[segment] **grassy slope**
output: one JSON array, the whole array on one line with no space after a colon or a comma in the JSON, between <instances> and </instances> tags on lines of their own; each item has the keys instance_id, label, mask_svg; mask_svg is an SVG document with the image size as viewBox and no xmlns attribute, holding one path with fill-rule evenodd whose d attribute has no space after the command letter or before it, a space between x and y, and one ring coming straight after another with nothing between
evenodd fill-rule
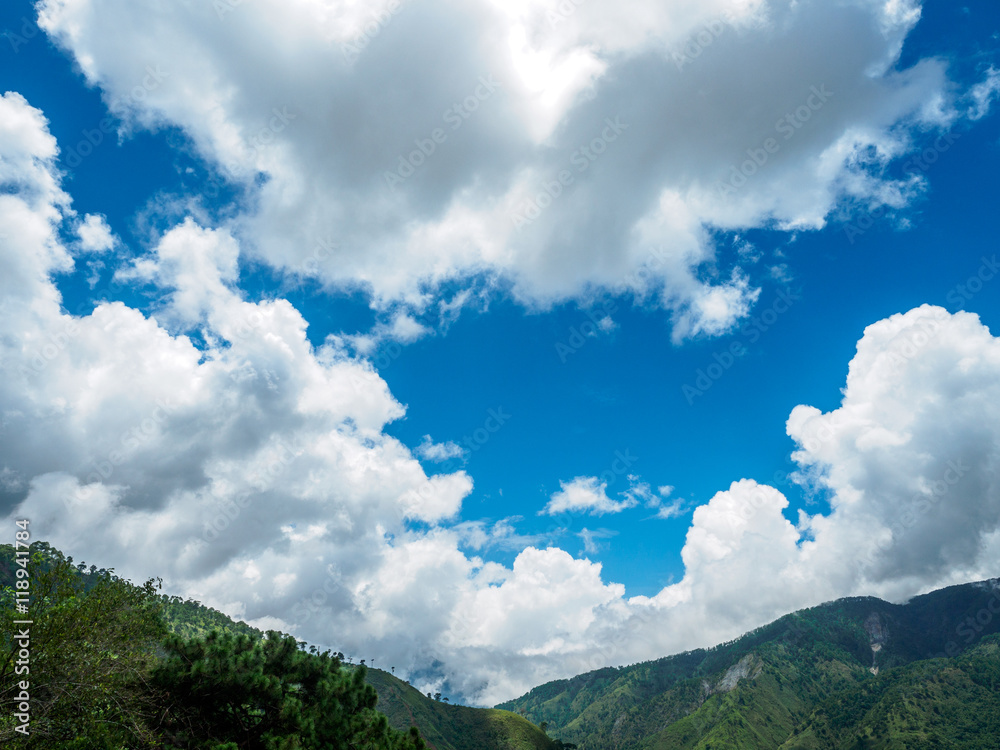
<instances>
[{"instance_id":1,"label":"grassy slope","mask_svg":"<svg viewBox=\"0 0 1000 750\"><path fill-rule=\"evenodd\" d=\"M553 744L540 729L522 717L508 711L496 709L484 709L453 705L428 698L410 685L381 670L368 669L367 681L376 688L379 695L377 710L385 714L394 728L404 730L413 725L417 726L425 740L434 750L551 750Z\"/></svg>"},{"instance_id":2,"label":"grassy slope","mask_svg":"<svg viewBox=\"0 0 1000 750\"><path fill-rule=\"evenodd\" d=\"M940 655L950 642L958 641L951 650L969 645L957 635L964 619L981 611L998 593L990 586L974 584L953 587L916 598L906 605L893 605L874 598L851 598L796 613L715 649L696 651L620 669L607 669L548 684L500 707L521 711L534 722L548 721L551 735L578 744L582 750L631 750L679 750L683 748L776 748L789 738L816 707L833 695L884 683L886 671ZM743 659L752 667L731 691L719 684L725 672ZM873 629L885 636L877 657L881 675L871 675ZM984 633L999 630L1000 617L985 626Z\"/></svg>"}]
</instances>

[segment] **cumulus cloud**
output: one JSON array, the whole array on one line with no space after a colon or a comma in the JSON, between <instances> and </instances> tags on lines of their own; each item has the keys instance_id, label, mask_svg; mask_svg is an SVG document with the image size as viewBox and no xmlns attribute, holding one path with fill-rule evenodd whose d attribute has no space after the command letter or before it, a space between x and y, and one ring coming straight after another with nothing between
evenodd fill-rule
<instances>
[{"instance_id":1,"label":"cumulus cloud","mask_svg":"<svg viewBox=\"0 0 1000 750\"><path fill-rule=\"evenodd\" d=\"M115 244L115 239L105 218L101 215L87 214L76 230L79 241L79 247L83 252L100 253L112 249Z\"/></svg>"},{"instance_id":2,"label":"cumulus cloud","mask_svg":"<svg viewBox=\"0 0 1000 750\"><path fill-rule=\"evenodd\" d=\"M0 488L11 517L27 517L58 547L81 550L135 579L161 574L172 588L255 623L396 666L419 684L446 684L476 703L501 701L547 679L719 642L792 609L847 594L874 593L898 599L944 584L995 574L1000 552L1000 343L974 315L925 306L876 322L861 336L839 407L827 414L803 404L787 420L802 481L816 489L829 508L791 520L779 490L744 478L695 509L682 553L684 577L651 597L631 597L595 563L538 540L517 540L512 522L456 522L473 480L463 471L428 477L413 452L384 430L406 412L371 365L334 344L311 346L302 314L285 299L246 302L239 288L238 258L247 253L289 270L300 266L317 238L339 233L319 271L328 284L367 283L400 338L422 336L409 312L434 302L433 284L471 271L504 273L524 300L544 304L597 284L628 288L671 309L678 337L718 334L743 314L758 292L744 269L715 268L711 228L737 229L766 222L800 230L821 225L839 200L902 200L919 186L893 183L881 169L911 148L912 129L949 123L949 105L923 106L947 89L942 67L932 60L903 71L892 67L920 8L913 2L645 3L625 15L607 3L588 3L551 25L542 4L420 3L388 15L373 36L362 4L243 3L220 17L208 3L177 7L146 1L49 0L41 4L41 22L72 54L130 128L178 124L208 160L257 192L240 218L220 227L182 218L120 276L153 290L153 315L110 301L84 316L66 315L51 276L74 268L60 231L76 219L56 168L57 147L40 112L14 92L0 97L0 414ZM562 482L546 508L610 513L648 500L648 487L612 499L597 477ZM383 177L429 140L435 148L393 191ZM506 543L518 552L508 567L480 556ZM533 200L543 211L518 229L510 219ZM769 151L778 118L794 134ZM743 165L763 148L768 158L756 171ZM156 86L142 87L149 68L164 73ZM369 34L356 59L343 52Z\"/></svg>"},{"instance_id":3,"label":"cumulus cloud","mask_svg":"<svg viewBox=\"0 0 1000 750\"><path fill-rule=\"evenodd\" d=\"M41 113L15 94L2 97L0 161L9 190L0 195L0 225L25 229L0 241L5 289L0 385L2 488L11 517L29 517L40 536L67 550L82 550L136 579L162 574L173 592L192 595L263 627L280 627L317 643L388 659L415 677L428 665L444 665L420 677L426 684L446 679L474 699L490 700L523 685L536 657L556 658L563 645L574 642L592 611L620 598L622 587L601 582L598 564L574 560L562 550L535 548L507 522L450 525L473 484L463 471L427 477L410 451L382 429L404 412L372 367L331 347L312 348L305 336L306 321L286 300L246 303L234 285L235 240L226 230L203 228L190 218L169 229L129 271L156 290L163 323L119 302L99 304L89 316L65 315L50 275L71 268L72 258L60 242L60 225L74 216L55 174L55 146ZM477 545L519 550L511 569L462 552ZM516 644L522 648L500 680L488 676ZM489 605L512 613L497 620L478 607ZM523 624L534 621L545 626L526 639ZM196 347L188 332L198 332L203 343Z\"/></svg>"},{"instance_id":4,"label":"cumulus cloud","mask_svg":"<svg viewBox=\"0 0 1000 750\"><path fill-rule=\"evenodd\" d=\"M670 310L675 340L726 333L752 308L760 289L744 267L752 258L720 263L713 238L717 232L756 227L817 228L842 202L901 205L923 186L886 177L885 165L913 147L921 132L949 125L956 116L943 64L929 59L903 70L896 67L901 45L921 13L917 0L640 2L625 13L612 1L553 8L550 2L436 1L398 5L266 0L219 9L208 3L167 6L155 0L42 0L39 23L72 55L127 128L173 125L183 128L205 160L248 191L248 202L229 228L246 252L294 275L309 274L332 286L367 287L376 306L421 311L438 301L443 283L500 275L525 304L543 306L605 286ZM418 339L424 326L406 312L381 331L399 341Z\"/></svg>"}]
</instances>

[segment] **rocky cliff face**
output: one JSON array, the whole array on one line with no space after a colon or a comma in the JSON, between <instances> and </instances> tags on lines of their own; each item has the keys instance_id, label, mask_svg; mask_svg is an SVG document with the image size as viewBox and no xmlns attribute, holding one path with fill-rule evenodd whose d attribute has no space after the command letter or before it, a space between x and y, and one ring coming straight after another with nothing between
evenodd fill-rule
<instances>
[{"instance_id":1,"label":"rocky cliff face","mask_svg":"<svg viewBox=\"0 0 1000 750\"><path fill-rule=\"evenodd\" d=\"M872 666L868 669L872 674L877 675L879 671L877 660L879 652L888 639L888 629L886 624L877 613L872 613L866 619L864 623L864 628L868 635L872 653Z\"/></svg>"}]
</instances>

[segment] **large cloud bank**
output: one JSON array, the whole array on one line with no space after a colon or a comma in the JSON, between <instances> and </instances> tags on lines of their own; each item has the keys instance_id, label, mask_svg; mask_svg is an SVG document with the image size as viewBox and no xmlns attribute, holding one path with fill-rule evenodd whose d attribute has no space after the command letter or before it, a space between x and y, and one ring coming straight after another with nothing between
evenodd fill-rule
<instances>
[{"instance_id":1,"label":"large cloud bank","mask_svg":"<svg viewBox=\"0 0 1000 750\"><path fill-rule=\"evenodd\" d=\"M787 420L801 474L830 500L824 510L791 522L782 514L788 503L778 490L745 478L696 509L683 551L684 578L650 598L628 596L623 586L603 579L600 565L553 547L525 546L509 568L474 554L496 540L517 543L510 526L478 527L456 520L473 480L463 472L427 477L411 450L382 431L404 412L376 371L334 344L314 348L305 337L306 320L286 300L246 303L236 286L240 241L228 227L206 227L189 218L161 235L149 254L121 273L160 290L162 302L152 315L112 301L81 317L64 312L52 278L109 238L74 245L66 236L93 236L101 221L76 216L55 168L57 147L42 114L14 92L0 98L0 327L1 482L12 518L29 517L37 534L131 576L163 575L172 587L264 627L277 627L408 674L420 686L444 685L482 704L506 699L542 681L609 663L631 662L723 640L794 608L859 591L899 598L934 586L996 574L1000 551L1000 343L973 314L926 306L871 324L859 342L839 408L828 414L800 405ZM567 484L563 500L588 506L587 495ZM225 131L231 113L221 109L205 119ZM92 7L73 28L80 32L108 3ZM609 43L636 31L608 28ZM66 13L91 7L85 3L64 3ZM113 33L107 37L128 48L133 41ZM189 332L198 331L204 344L196 348ZM206 145L220 134L205 131Z\"/></svg>"},{"instance_id":2,"label":"large cloud bank","mask_svg":"<svg viewBox=\"0 0 1000 750\"><path fill-rule=\"evenodd\" d=\"M529 306L585 297L597 288L626 290L671 312L675 338L719 334L746 315L758 294L749 260L718 257L715 231L764 226L803 229L821 227L839 205L900 206L922 188L919 175L890 176L885 168L928 132L948 125L955 117L943 62L929 59L903 71L894 67L905 36L921 15L917 0L642 0L624 9L610 0L436 0L371 4L346 0L272 0L163 3L158 0L42 0L39 22L72 56L128 128L180 126L206 161L248 192L246 208L228 227L245 252L297 276L313 276L330 285L365 289L383 312L402 307L433 322L445 303L458 304L467 298L440 299L443 281L508 286Z\"/></svg>"}]
</instances>

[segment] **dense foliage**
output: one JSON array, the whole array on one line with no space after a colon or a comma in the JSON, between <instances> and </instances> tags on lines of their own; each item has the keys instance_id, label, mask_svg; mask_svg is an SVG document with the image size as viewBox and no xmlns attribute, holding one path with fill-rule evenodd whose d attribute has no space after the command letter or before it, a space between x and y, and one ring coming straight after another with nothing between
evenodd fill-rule
<instances>
[{"instance_id":1,"label":"dense foliage","mask_svg":"<svg viewBox=\"0 0 1000 750\"><path fill-rule=\"evenodd\" d=\"M12 706L22 680L30 682L31 713L30 734L26 739L14 732L15 720L9 709L0 714L0 745L45 748L96 750L149 746L153 741L157 700L144 681L154 658L154 646L167 632L157 613L155 580L138 587L115 577L111 571L79 567L43 542L31 544L29 565L31 598L28 610L16 614L12 587L17 566L12 546L0 544L0 572L3 576L0 603L4 624L0 646L0 698L5 708ZM28 673L15 674L15 620L31 620Z\"/></svg>"},{"instance_id":2,"label":"dense foliage","mask_svg":"<svg viewBox=\"0 0 1000 750\"><path fill-rule=\"evenodd\" d=\"M193 600L183 600L178 596L160 596L161 615L169 631L182 638L191 638L204 637L213 631L249 636L256 639L262 639L265 633L240 621L235 621L218 611Z\"/></svg>"},{"instance_id":3,"label":"dense foliage","mask_svg":"<svg viewBox=\"0 0 1000 750\"><path fill-rule=\"evenodd\" d=\"M894 747L994 747L984 740L1000 720L1000 707L986 699L996 665L996 655L974 644L1000 629L1000 618L992 615L1000 598L996 582L952 587L896 605L868 597L849 598L790 615L726 644L626 667L609 668L544 685L500 707L519 712L533 722L546 722L552 735L586 750L636 750L817 748ZM949 689L918 690L919 675L929 675ZM913 693L932 697L916 712ZM972 707L964 715L956 708L960 703ZM900 679L909 687L895 689Z\"/></svg>"},{"instance_id":4,"label":"dense foliage","mask_svg":"<svg viewBox=\"0 0 1000 750\"><path fill-rule=\"evenodd\" d=\"M407 727L414 724L419 727L423 738L437 750L557 750L561 746L548 737L542 729L516 714L505 710L475 708L447 703L430 698L406 683L381 670L369 669L365 678L378 690L379 700L378 709L386 714L391 725L397 728Z\"/></svg>"},{"instance_id":5,"label":"dense foliage","mask_svg":"<svg viewBox=\"0 0 1000 750\"><path fill-rule=\"evenodd\" d=\"M13 710L0 714L0 746L74 750L417 750L429 745L434 750L689 750L727 749L840 750L915 748L993 748L1000 730L1000 581L951 587L896 606L873 598L850 598L790 615L720 646L620 668L608 668L542 686L498 709L475 709L434 700L384 671L342 665L342 654L319 653L278 632L264 633L196 602L161 596L156 579L137 586L107 570L78 563L40 541L19 557L10 545L0 545L0 611L6 620L0 645L0 700L14 706L21 679L30 681L31 735L18 734ZM19 641L14 620L30 620L30 675L19 675ZM13 587L18 579L30 578L31 596L27 610L18 612Z\"/></svg>"},{"instance_id":6,"label":"dense foliage","mask_svg":"<svg viewBox=\"0 0 1000 750\"><path fill-rule=\"evenodd\" d=\"M415 730L408 736L392 731L385 717L374 710L378 698L375 690L364 682L364 667L349 672L342 669L339 661L328 654L305 653L293 638L271 630L264 640L214 631L206 638L186 641L174 635L165 642L167 654L154 668L151 681L167 698L161 729L170 750L289 750L296 748L393 748L424 748Z\"/></svg>"},{"instance_id":7,"label":"dense foliage","mask_svg":"<svg viewBox=\"0 0 1000 750\"><path fill-rule=\"evenodd\" d=\"M193 750L419 750L425 747L415 730L403 733L390 728L385 717L374 710L378 695L364 680L364 669L347 670L329 653L306 653L292 637L272 631L262 638L250 627L233 623L203 635L201 628L223 616L193 603L191 607L159 596L156 580L138 587L114 575L113 571L78 565L41 541L31 544L30 557L19 564L12 546L0 544L0 610L5 624L0 645L0 700L11 707L24 679L30 683L30 732L26 737L15 731L16 719L9 709L0 714L0 746L68 750L176 749ZM23 642L15 638L14 620L30 620L30 673L15 674L16 656ZM19 567L30 571L31 597L27 611L17 611L13 588ZM182 632L200 633L191 639L168 634L163 609L173 606L172 618Z\"/></svg>"}]
</instances>

